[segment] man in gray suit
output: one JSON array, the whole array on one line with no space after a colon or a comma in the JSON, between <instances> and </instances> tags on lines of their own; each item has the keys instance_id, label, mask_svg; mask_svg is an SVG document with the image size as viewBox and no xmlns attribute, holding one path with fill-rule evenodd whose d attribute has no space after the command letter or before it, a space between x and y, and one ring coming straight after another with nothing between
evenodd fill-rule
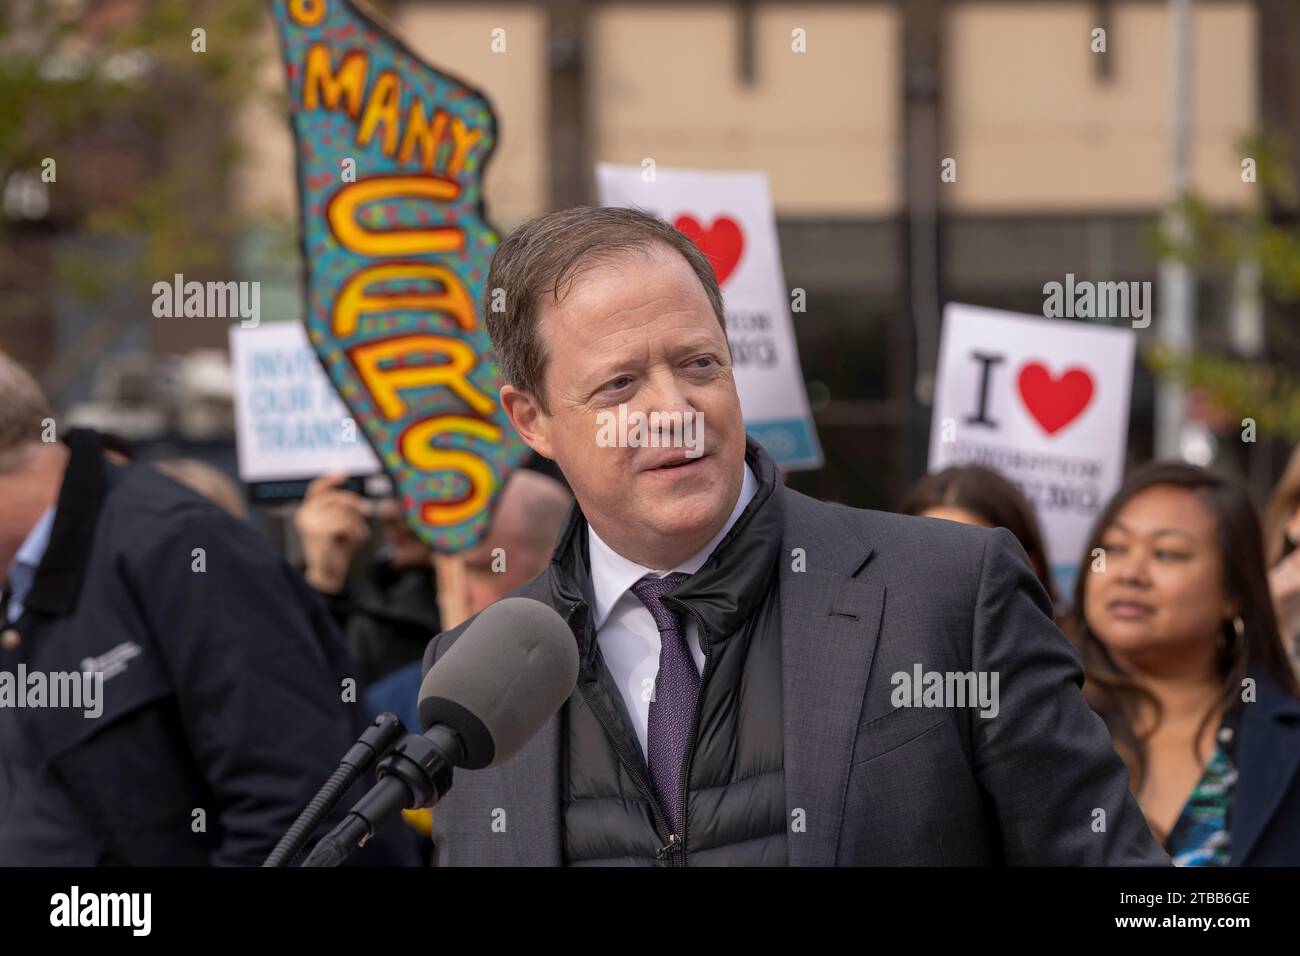
<instances>
[{"instance_id":1,"label":"man in gray suit","mask_svg":"<svg viewBox=\"0 0 1300 956\"><path fill-rule=\"evenodd\" d=\"M580 653L579 685L561 710L515 758L498 768L461 772L433 815L437 863L444 865L793 865L1168 864L1128 791L1126 771L1079 690L1083 675L1075 653L1051 620L1048 600L1010 533L824 504L785 488L773 461L744 432L717 281L704 254L664 222L634 210L577 207L525 223L499 247L488 280L487 323L505 381L500 400L527 445L558 463L577 498L547 570L514 593L550 604L569 623ZM434 638L425 655L426 671L464 631L464 625Z\"/></svg>"}]
</instances>

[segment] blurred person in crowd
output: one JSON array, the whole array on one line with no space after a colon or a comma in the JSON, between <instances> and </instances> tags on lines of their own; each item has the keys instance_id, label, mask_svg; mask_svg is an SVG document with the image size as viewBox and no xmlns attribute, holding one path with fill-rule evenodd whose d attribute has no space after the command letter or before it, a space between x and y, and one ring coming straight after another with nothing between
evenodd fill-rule
<instances>
[{"instance_id":1,"label":"blurred person in crowd","mask_svg":"<svg viewBox=\"0 0 1300 956\"><path fill-rule=\"evenodd\" d=\"M545 570L512 594L545 602L568 622L580 656L579 684L563 708L508 762L460 777L433 812L439 865L1167 864L1128 790L1125 768L1081 695L1078 656L1052 622L1046 597L1010 532L830 505L786 489L769 454L745 435L718 281L704 253L668 224L636 209L574 207L519 226L498 248L485 286L503 293L504 311L483 311L502 374L501 401L517 433L538 455L557 462L577 499ZM968 702L897 702L897 677L921 670L1003 676L995 715ZM645 441L610 437L611 422L623 412L658 430ZM465 623L433 639L425 656L426 671L469 632ZM505 835L484 824L504 811L511 822ZM1108 815L1105 833L1089 825L1099 807Z\"/></svg>"},{"instance_id":2,"label":"blurred person in crowd","mask_svg":"<svg viewBox=\"0 0 1300 956\"><path fill-rule=\"evenodd\" d=\"M1015 485L996 471L982 466L971 465L951 467L922 476L907 493L899 510L906 515L939 518L982 527L1007 529L1012 533L1025 551L1036 576L1055 606L1057 597L1040 529L1033 507Z\"/></svg>"},{"instance_id":3,"label":"blurred person in crowd","mask_svg":"<svg viewBox=\"0 0 1300 956\"><path fill-rule=\"evenodd\" d=\"M1130 782L1152 831L1179 865L1300 865L1300 703L1294 676L1287 663L1268 592L1259 520L1246 491L1234 482L1189 464L1155 462L1134 470L1098 518L1084 551L1083 570L1077 582L1073 627L1086 668L1085 696L1109 728L1116 747L1130 769Z\"/></svg>"},{"instance_id":4,"label":"blurred person in crowd","mask_svg":"<svg viewBox=\"0 0 1300 956\"><path fill-rule=\"evenodd\" d=\"M474 547L462 553L434 556L439 590L438 599L443 621L458 623L507 594L543 570L573 498L561 483L526 466L511 473L496 505L486 536ZM371 715L387 710L398 714L409 727L417 727L416 704L422 670L418 659L379 678L366 688L366 704ZM425 632L422 642L426 645L433 633Z\"/></svg>"},{"instance_id":5,"label":"blurred person in crowd","mask_svg":"<svg viewBox=\"0 0 1300 956\"><path fill-rule=\"evenodd\" d=\"M432 551L407 527L398 503L394 498L371 499L340 487L348 478L343 474L329 474L312 481L293 521L302 545L305 579L324 599L346 640L356 668L357 683L363 688L407 664L419 661L430 635L441 629ZM350 574L354 557L371 537L370 518L374 519L383 540L365 574Z\"/></svg>"},{"instance_id":6,"label":"blurred person in crowd","mask_svg":"<svg viewBox=\"0 0 1300 956\"><path fill-rule=\"evenodd\" d=\"M1266 560L1269 568L1269 582L1281 633L1295 670L1300 674L1300 445L1293 453L1286 469L1272 495L1265 517L1264 527Z\"/></svg>"},{"instance_id":7,"label":"blurred person in crowd","mask_svg":"<svg viewBox=\"0 0 1300 956\"><path fill-rule=\"evenodd\" d=\"M0 354L0 677L23 674L52 690L43 700L0 706L0 865L260 865L364 726L359 706L342 701L345 650L326 613L300 578L249 526L147 465L112 461L92 431L71 430L59 441L46 441L42 423L53 415L36 383L16 362ZM412 847L386 837L367 856L372 863L414 862Z\"/></svg>"},{"instance_id":8,"label":"blurred person in crowd","mask_svg":"<svg viewBox=\"0 0 1300 956\"><path fill-rule=\"evenodd\" d=\"M510 593L544 570L573 500L563 483L525 466L510 475L494 513L489 533L477 546L459 554L436 556L441 577L448 585L440 590L445 627L454 626Z\"/></svg>"},{"instance_id":9,"label":"blurred person in crowd","mask_svg":"<svg viewBox=\"0 0 1300 956\"><path fill-rule=\"evenodd\" d=\"M190 458L178 458L158 461L152 463L157 470L215 503L238 520L248 520L248 511L246 503L238 485L217 468L201 460Z\"/></svg>"}]
</instances>

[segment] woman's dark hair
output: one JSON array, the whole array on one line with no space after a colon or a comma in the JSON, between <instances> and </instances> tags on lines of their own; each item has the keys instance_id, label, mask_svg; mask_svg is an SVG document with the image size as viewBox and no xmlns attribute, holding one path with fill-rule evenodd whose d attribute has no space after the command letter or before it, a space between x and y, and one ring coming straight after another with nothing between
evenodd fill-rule
<instances>
[{"instance_id":1,"label":"woman's dark hair","mask_svg":"<svg viewBox=\"0 0 1300 956\"><path fill-rule=\"evenodd\" d=\"M1033 571L1055 606L1057 598L1039 526L1033 508L1015 485L996 471L982 466L953 466L921 477L907 493L900 507L901 513L915 516L937 507L956 507L970 512L994 527L1006 528L1017 538L1029 558Z\"/></svg>"},{"instance_id":2,"label":"woman's dark hair","mask_svg":"<svg viewBox=\"0 0 1300 956\"><path fill-rule=\"evenodd\" d=\"M1269 592L1259 517L1247 491L1237 482L1193 465L1173 462L1151 462L1132 471L1096 520L1085 548L1075 586L1074 607L1066 628L1082 654L1086 675L1085 698L1107 725L1116 748L1129 766L1132 790L1139 790L1147 768L1146 739L1150 732L1139 737L1132 726L1143 701L1155 708L1157 726L1162 716L1158 700L1120 667L1088 625L1084 612L1084 596L1093 560L1102 538L1126 505L1141 492L1161 485L1194 491L1217 518L1217 539L1222 560L1224 593L1238 604L1244 629L1240 640L1231 621L1224 621L1217 662L1220 689L1216 707L1208 709L1192 740L1194 752L1208 722L1221 708L1228 710L1241 704L1242 681L1248 676L1266 676L1290 694L1298 695L1295 676L1288 663Z\"/></svg>"}]
</instances>

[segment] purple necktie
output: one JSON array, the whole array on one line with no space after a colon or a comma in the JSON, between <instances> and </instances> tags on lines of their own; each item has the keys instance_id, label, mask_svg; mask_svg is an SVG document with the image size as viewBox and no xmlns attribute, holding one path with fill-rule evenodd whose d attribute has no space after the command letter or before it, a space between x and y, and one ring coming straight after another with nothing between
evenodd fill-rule
<instances>
[{"instance_id":1,"label":"purple necktie","mask_svg":"<svg viewBox=\"0 0 1300 956\"><path fill-rule=\"evenodd\" d=\"M687 643L679 613L665 606L662 599L689 576L682 573L673 573L662 577L646 576L634 583L630 589L650 612L662 637L659 666L648 711L647 730L647 760L656 797L674 833L678 832L680 781L683 761L693 722L700 681L700 675Z\"/></svg>"}]
</instances>

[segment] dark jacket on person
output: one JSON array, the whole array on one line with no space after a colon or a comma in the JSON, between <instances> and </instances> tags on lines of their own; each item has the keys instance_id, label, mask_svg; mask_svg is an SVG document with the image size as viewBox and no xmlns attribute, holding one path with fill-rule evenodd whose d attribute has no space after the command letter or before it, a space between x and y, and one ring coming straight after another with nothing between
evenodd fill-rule
<instances>
[{"instance_id":1,"label":"dark jacket on person","mask_svg":"<svg viewBox=\"0 0 1300 956\"><path fill-rule=\"evenodd\" d=\"M74 861L94 865L259 865L354 741L364 721L341 682L349 669L344 647L321 602L254 529L144 464L118 466L104 459L95 433L74 431L66 439L71 452L48 545L15 626L19 645L0 651L0 668L10 671L103 672L102 714L93 719L77 708L34 708L17 711L22 741L31 747L33 785L60 806L60 815L39 820L51 845L79 852ZM20 848L29 818L0 808L0 844ZM413 848L386 836L368 862L414 864ZM9 794L15 807L34 809L21 792ZM5 860L40 865L48 859Z\"/></svg>"},{"instance_id":2,"label":"dark jacket on person","mask_svg":"<svg viewBox=\"0 0 1300 956\"><path fill-rule=\"evenodd\" d=\"M700 570L666 600L679 611L695 615L706 657L693 738L686 755L683 825L670 835L650 798L644 761L593 631L586 521L576 503L547 570L514 593L549 604L569 623L581 657L578 685L566 704L511 761L482 771L457 771L452 787L433 812L433 836L439 865L611 863L657 865L1169 864L1128 790L1127 772L1079 690L1084 676L1076 651L1052 622L1048 600L1011 533L825 504L785 488L771 459L751 440L745 459L760 483L755 496ZM979 706L909 706L897 688L916 671L999 676L997 715L981 716ZM470 621L433 639L425 655L426 671L466 632Z\"/></svg>"},{"instance_id":3,"label":"dark jacket on person","mask_svg":"<svg viewBox=\"0 0 1300 956\"><path fill-rule=\"evenodd\" d=\"M344 635L359 684L367 687L406 665L419 662L430 637L442 630L434 572L431 565L397 570L378 560L363 578L346 582L344 591L337 594L320 592L338 628Z\"/></svg>"},{"instance_id":4,"label":"dark jacket on person","mask_svg":"<svg viewBox=\"0 0 1300 956\"><path fill-rule=\"evenodd\" d=\"M1238 774L1230 815L1229 861L1231 865L1300 867L1300 702L1267 677L1259 676L1256 680L1256 700L1242 705L1237 730L1238 737L1234 757Z\"/></svg>"}]
</instances>

